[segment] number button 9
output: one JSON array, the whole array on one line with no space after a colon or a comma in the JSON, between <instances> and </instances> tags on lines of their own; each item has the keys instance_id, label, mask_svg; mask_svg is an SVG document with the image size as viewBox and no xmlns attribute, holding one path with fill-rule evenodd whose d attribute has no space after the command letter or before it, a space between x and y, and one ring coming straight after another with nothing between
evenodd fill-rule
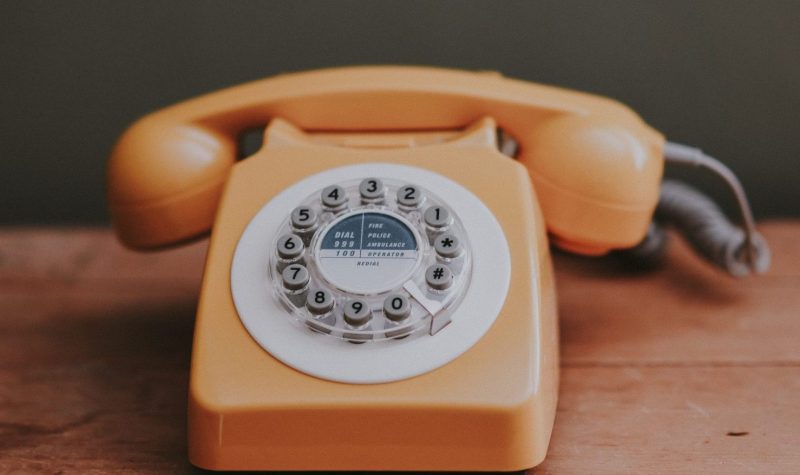
<instances>
[{"instance_id":1,"label":"number button 9","mask_svg":"<svg viewBox=\"0 0 800 475\"><path fill-rule=\"evenodd\" d=\"M355 299L348 302L344 309L343 316L346 323L354 327L359 327L364 325L370 321L371 317L371 309L366 301L359 299Z\"/></svg>"}]
</instances>

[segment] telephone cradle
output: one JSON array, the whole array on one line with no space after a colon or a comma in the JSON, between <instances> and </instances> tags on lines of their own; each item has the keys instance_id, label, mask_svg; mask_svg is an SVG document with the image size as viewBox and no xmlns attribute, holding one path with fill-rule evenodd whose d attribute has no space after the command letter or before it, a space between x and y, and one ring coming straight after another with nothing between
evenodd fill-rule
<instances>
[{"instance_id":1,"label":"telephone cradle","mask_svg":"<svg viewBox=\"0 0 800 475\"><path fill-rule=\"evenodd\" d=\"M555 289L548 245L589 256L640 246L651 230L669 143L627 107L605 98L501 77L496 73L386 66L343 68L282 75L209 94L145 116L128 129L114 149L108 168L109 200L114 225L122 242L135 249L151 249L191 240L212 230L197 314L190 377L188 417L189 458L196 466L218 470L332 470L513 471L534 467L544 459L554 422L558 387L558 335ZM243 131L266 125L260 150L237 162L237 139ZM763 243L747 232L747 246Z\"/></svg>"}]
</instances>

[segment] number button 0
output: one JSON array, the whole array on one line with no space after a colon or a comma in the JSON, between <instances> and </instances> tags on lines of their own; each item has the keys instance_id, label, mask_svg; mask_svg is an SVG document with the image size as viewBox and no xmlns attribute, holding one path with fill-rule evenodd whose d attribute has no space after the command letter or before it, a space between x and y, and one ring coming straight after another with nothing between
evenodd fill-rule
<instances>
[{"instance_id":1,"label":"number button 0","mask_svg":"<svg viewBox=\"0 0 800 475\"><path fill-rule=\"evenodd\" d=\"M367 178L362 181L359 186L359 192L363 200L377 200L383 197L385 189L383 183L379 178Z\"/></svg>"},{"instance_id":2,"label":"number button 0","mask_svg":"<svg viewBox=\"0 0 800 475\"><path fill-rule=\"evenodd\" d=\"M338 185L332 185L322 189L321 198L322 203L325 207L336 210L343 207L347 201L347 196L344 188Z\"/></svg>"},{"instance_id":3,"label":"number button 0","mask_svg":"<svg viewBox=\"0 0 800 475\"><path fill-rule=\"evenodd\" d=\"M404 185L397 190L397 204L406 208L415 208L419 207L423 200L423 195L421 190L417 186L411 185Z\"/></svg>"},{"instance_id":4,"label":"number button 0","mask_svg":"<svg viewBox=\"0 0 800 475\"><path fill-rule=\"evenodd\" d=\"M302 255L304 250L304 245L302 239L296 235L292 234L286 234L281 236L278 240L277 251L280 258L287 260L292 260Z\"/></svg>"},{"instance_id":5,"label":"number button 0","mask_svg":"<svg viewBox=\"0 0 800 475\"><path fill-rule=\"evenodd\" d=\"M442 228L450 224L452 220L450 213L445 207L439 206L431 206L424 211L424 220L427 225L432 228Z\"/></svg>"},{"instance_id":6,"label":"number button 0","mask_svg":"<svg viewBox=\"0 0 800 475\"><path fill-rule=\"evenodd\" d=\"M304 288L309 282L309 272L305 266L297 264L292 264L284 269L281 274L284 287L289 290L299 290Z\"/></svg>"},{"instance_id":7,"label":"number button 0","mask_svg":"<svg viewBox=\"0 0 800 475\"><path fill-rule=\"evenodd\" d=\"M360 299L355 299L348 302L343 311L343 316L346 323L354 327L360 327L368 323L372 317L371 310L367 302Z\"/></svg>"},{"instance_id":8,"label":"number button 0","mask_svg":"<svg viewBox=\"0 0 800 475\"><path fill-rule=\"evenodd\" d=\"M317 288L318 289L312 289L308 294L306 302L306 306L311 313L319 315L327 313L331 311L334 305L333 296L329 290Z\"/></svg>"},{"instance_id":9,"label":"number button 0","mask_svg":"<svg viewBox=\"0 0 800 475\"><path fill-rule=\"evenodd\" d=\"M411 306L408 298L401 294L390 294L384 301L383 309L386 317L393 322L401 322L410 316Z\"/></svg>"},{"instance_id":10,"label":"number button 0","mask_svg":"<svg viewBox=\"0 0 800 475\"><path fill-rule=\"evenodd\" d=\"M306 206L299 206L292 211L291 216L291 223L294 228L299 229L306 229L315 226L317 222L317 215L313 208Z\"/></svg>"},{"instance_id":11,"label":"number button 0","mask_svg":"<svg viewBox=\"0 0 800 475\"><path fill-rule=\"evenodd\" d=\"M425 274L426 283L432 288L438 290L444 290L450 287L453 282L453 273L447 266L440 264L435 264L428 267Z\"/></svg>"}]
</instances>

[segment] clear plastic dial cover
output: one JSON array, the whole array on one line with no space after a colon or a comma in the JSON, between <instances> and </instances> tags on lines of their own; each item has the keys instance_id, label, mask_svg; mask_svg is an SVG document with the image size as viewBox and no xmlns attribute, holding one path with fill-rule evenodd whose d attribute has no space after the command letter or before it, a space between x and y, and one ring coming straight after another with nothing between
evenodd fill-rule
<instances>
[{"instance_id":1,"label":"clear plastic dial cover","mask_svg":"<svg viewBox=\"0 0 800 475\"><path fill-rule=\"evenodd\" d=\"M353 343L376 342L383 340L424 337L440 330L449 322L450 314L469 288L472 257L468 237L459 219L436 194L415 184L384 177L376 177L335 183L314 192L301 201L282 223L271 248L269 268L273 294L288 311L300 331L311 330ZM293 285L292 274L306 275L310 276L301 288ZM326 302L330 295L333 299L332 307ZM294 253L287 252L287 247L299 250Z\"/></svg>"}]
</instances>

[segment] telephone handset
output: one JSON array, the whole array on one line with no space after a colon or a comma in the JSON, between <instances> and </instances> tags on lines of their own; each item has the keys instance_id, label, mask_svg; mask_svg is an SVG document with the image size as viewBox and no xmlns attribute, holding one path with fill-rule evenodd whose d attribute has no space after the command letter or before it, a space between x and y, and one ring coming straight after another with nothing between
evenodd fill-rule
<instances>
[{"instance_id":1,"label":"telephone handset","mask_svg":"<svg viewBox=\"0 0 800 475\"><path fill-rule=\"evenodd\" d=\"M278 76L199 97L147 116L131 127L121 139L109 163L109 200L114 222L123 241L133 247L150 248L183 240L206 232L213 223L218 200L236 156L237 136L242 130L281 118L306 131L404 131L457 130L488 116L519 143L519 162L527 167L538 193L547 226L557 243L583 252L599 253L636 244L644 235L656 205L663 164L663 137L623 105L604 98L505 78L493 73L475 73L427 68L397 67L366 67L336 69Z\"/></svg>"},{"instance_id":2,"label":"telephone handset","mask_svg":"<svg viewBox=\"0 0 800 475\"><path fill-rule=\"evenodd\" d=\"M627 108L608 99L505 78L497 74L414 67L354 67L284 75L209 94L144 117L123 135L112 155L108 172L110 209L121 241L134 248L153 248L181 242L213 230L198 309L190 382L189 455L194 464L211 469L298 470L519 470L537 465L545 456L554 419L558 380L556 305L548 242L584 255L642 246L652 234L665 153L674 147ZM727 257L763 269L764 243L750 227ZM237 163L236 139L243 130L267 123L261 150ZM669 216L697 216L686 211L699 200L670 200ZM696 247L714 249L715 232L707 232ZM684 160L703 166L705 158L680 149ZM514 158L502 153L512 137L517 148Z\"/></svg>"}]
</instances>

